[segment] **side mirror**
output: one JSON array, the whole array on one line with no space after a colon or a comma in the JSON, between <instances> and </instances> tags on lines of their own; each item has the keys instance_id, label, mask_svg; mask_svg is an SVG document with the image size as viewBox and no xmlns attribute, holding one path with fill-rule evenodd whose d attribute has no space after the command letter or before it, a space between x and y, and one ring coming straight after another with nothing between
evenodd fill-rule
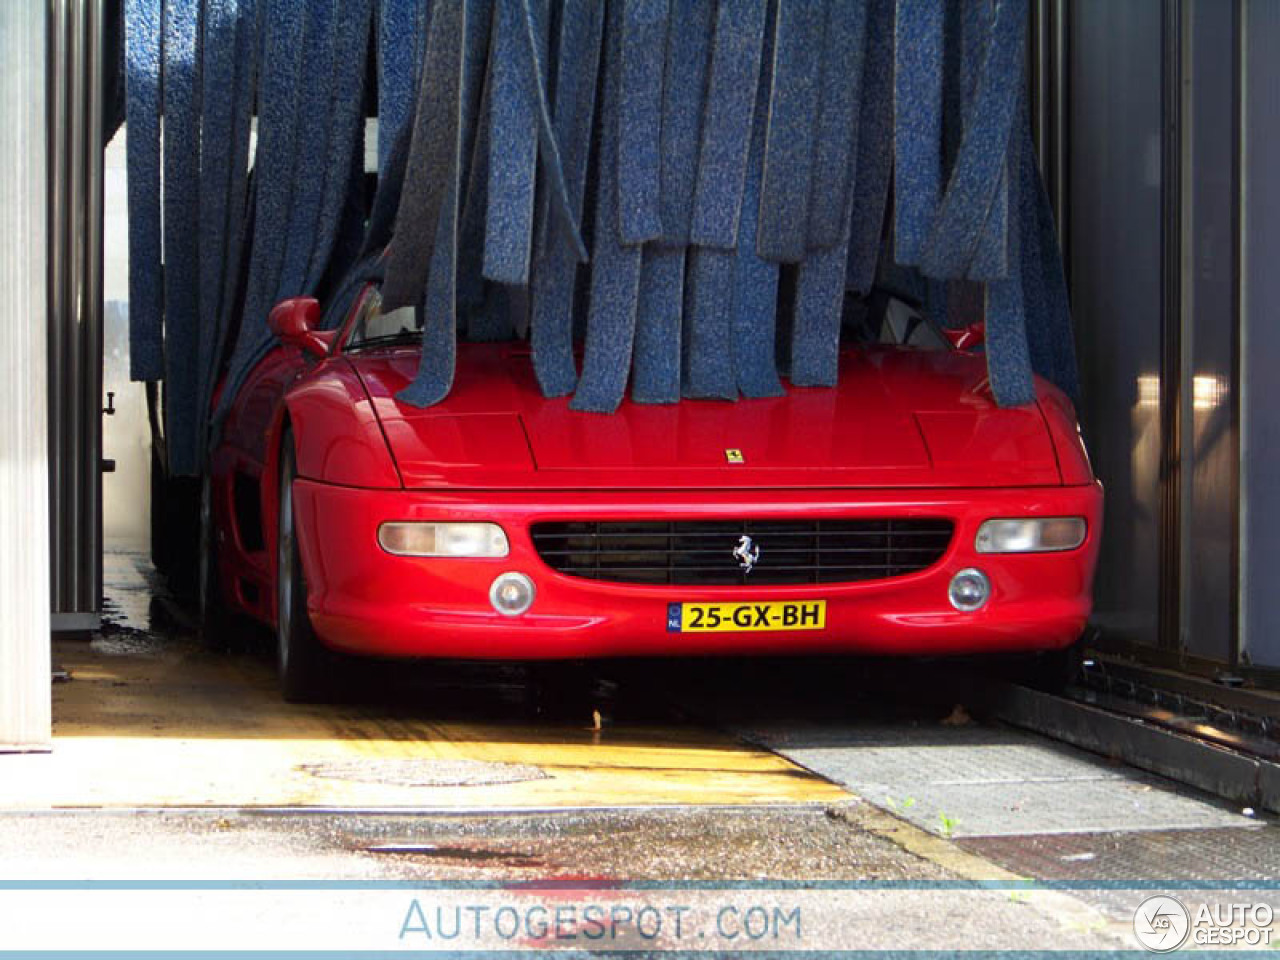
<instances>
[{"instance_id":1,"label":"side mirror","mask_svg":"<svg viewBox=\"0 0 1280 960\"><path fill-rule=\"evenodd\" d=\"M285 345L299 348L305 352L320 357L328 355L333 338L331 333L316 330L320 320L320 306L316 299L309 297L297 297L282 301L271 310L268 319L268 328Z\"/></svg>"}]
</instances>

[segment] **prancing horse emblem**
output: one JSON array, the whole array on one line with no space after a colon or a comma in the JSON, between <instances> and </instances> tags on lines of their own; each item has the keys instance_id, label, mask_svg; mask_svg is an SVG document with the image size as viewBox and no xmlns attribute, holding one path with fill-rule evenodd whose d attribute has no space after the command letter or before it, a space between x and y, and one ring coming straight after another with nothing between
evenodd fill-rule
<instances>
[{"instance_id":1,"label":"prancing horse emblem","mask_svg":"<svg viewBox=\"0 0 1280 960\"><path fill-rule=\"evenodd\" d=\"M731 555L738 560L740 568L746 573L750 573L758 561L760 554L760 549L750 536L743 535Z\"/></svg>"}]
</instances>

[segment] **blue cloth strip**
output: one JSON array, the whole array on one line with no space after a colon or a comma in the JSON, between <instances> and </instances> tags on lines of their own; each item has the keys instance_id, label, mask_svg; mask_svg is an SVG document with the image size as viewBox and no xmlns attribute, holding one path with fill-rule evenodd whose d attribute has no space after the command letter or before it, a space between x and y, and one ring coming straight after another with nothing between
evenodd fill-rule
<instances>
[{"instance_id":1,"label":"blue cloth strip","mask_svg":"<svg viewBox=\"0 0 1280 960\"><path fill-rule=\"evenodd\" d=\"M274 305L285 249L286 233L290 215L296 138L296 117L305 7L301 0L264 0L261 12L263 27L257 46L259 63L258 137L254 165L254 220L244 307L226 381L217 412L220 420L250 369L273 343L265 321Z\"/></svg>"},{"instance_id":2,"label":"blue cloth strip","mask_svg":"<svg viewBox=\"0 0 1280 960\"><path fill-rule=\"evenodd\" d=\"M700 128L710 48L710 34L714 9L713 0L670 0L670 22L663 87L659 206L663 238L645 248L642 264L633 357L633 399L647 403L675 403L681 398L682 318L684 295L685 247L689 241L691 211L696 179Z\"/></svg>"},{"instance_id":3,"label":"blue cloth strip","mask_svg":"<svg viewBox=\"0 0 1280 960\"><path fill-rule=\"evenodd\" d=\"M818 52L822 50L828 0L778 0L771 94L768 109L768 131L765 149L757 244L760 255L768 260L793 263L804 259L807 242L807 217L812 169L815 129L819 110L822 63Z\"/></svg>"},{"instance_id":4,"label":"blue cloth strip","mask_svg":"<svg viewBox=\"0 0 1280 960\"><path fill-rule=\"evenodd\" d=\"M230 332L240 321L241 303L238 296L246 281L247 271L248 233L252 223L253 208L248 187L248 165L251 126L258 75L257 51L261 32L260 0L238 0L238 18L235 53L235 78L230 97L234 104L231 122L225 236L225 249L220 289L216 293L219 305L211 344L207 349L202 343L201 372L204 379L200 394L199 409L206 420L199 438L209 447L216 439L207 426L213 390L222 371Z\"/></svg>"},{"instance_id":5,"label":"blue cloth strip","mask_svg":"<svg viewBox=\"0 0 1280 960\"><path fill-rule=\"evenodd\" d=\"M412 120L418 83L418 68L421 61L429 17L430 0L378 0L378 44L377 48L378 94L378 169L380 177L384 177L397 140Z\"/></svg>"},{"instance_id":6,"label":"blue cloth strip","mask_svg":"<svg viewBox=\"0 0 1280 960\"><path fill-rule=\"evenodd\" d=\"M867 0L828 0L820 106L814 140L813 172L809 194L807 245L811 250L847 244L857 148L858 123L865 50ZM842 283L845 271L840 269Z\"/></svg>"},{"instance_id":7,"label":"blue cloth strip","mask_svg":"<svg viewBox=\"0 0 1280 960\"><path fill-rule=\"evenodd\" d=\"M1021 237L1021 278L1030 356L1033 370L1051 381L1073 399L1079 399L1079 381L1067 286L1051 206L1041 178L1030 136L1029 123L1024 123L1016 137L1014 162L1021 178L1016 192L1018 225Z\"/></svg>"},{"instance_id":8,"label":"blue cloth strip","mask_svg":"<svg viewBox=\"0 0 1280 960\"><path fill-rule=\"evenodd\" d=\"M623 59L623 38L617 1L609 5L606 39L605 79L601 115L602 128L590 296L582 375L570 406L576 411L613 412L621 402L630 370L641 266L642 247L623 244L619 228L620 124Z\"/></svg>"},{"instance_id":9,"label":"blue cloth strip","mask_svg":"<svg viewBox=\"0 0 1280 960\"><path fill-rule=\"evenodd\" d=\"M959 154L920 255L920 268L928 277L949 278L998 279L1008 274L1006 263L984 264L984 269L996 268L991 276L976 275L970 270L983 233L990 230L996 239L995 248L1003 251L1007 225L996 220L1005 214L1008 206L995 202L1002 186L1008 186L1003 175L1016 111L1021 95L1028 0L1000 0L992 27L978 88L967 113Z\"/></svg>"},{"instance_id":10,"label":"blue cloth strip","mask_svg":"<svg viewBox=\"0 0 1280 960\"><path fill-rule=\"evenodd\" d=\"M660 209L662 95L670 18L669 0L622 0L624 10L621 28L621 58L618 132L617 197L620 238L625 245L641 244L658 238L662 232Z\"/></svg>"},{"instance_id":11,"label":"blue cloth strip","mask_svg":"<svg viewBox=\"0 0 1280 960\"><path fill-rule=\"evenodd\" d=\"M405 185L406 197L416 189L421 197L427 195L414 182L424 174L440 182L433 186L445 188L434 214L434 233L424 299L420 302L423 313L423 337L421 357L415 379L396 395L407 404L424 408L445 398L453 384L456 356L458 236L464 141L468 139L462 108L473 89L481 90L480 78L467 75L477 67L468 51L468 18L481 15L476 4L467 0L438 0L434 5L418 115L415 121L415 148L419 141L419 128L426 120L438 121L422 129L424 153L439 164L411 169ZM396 262L406 209L402 202L396 240L388 259L388 274L384 290L384 304L390 301L386 292L391 286L391 268ZM387 309L419 303L410 286L404 288L412 300L389 302Z\"/></svg>"},{"instance_id":12,"label":"blue cloth strip","mask_svg":"<svg viewBox=\"0 0 1280 960\"><path fill-rule=\"evenodd\" d=\"M768 83L762 79L758 93L758 116L752 136L744 190L741 220L737 249L732 258L732 274L727 292L732 308L727 334L737 388L746 396L751 398L778 396L784 393L778 374L775 350L779 271L778 264L759 258L756 244L766 131L764 112L768 99ZM764 46L766 62L772 61L772 44L768 40Z\"/></svg>"},{"instance_id":13,"label":"blue cloth strip","mask_svg":"<svg viewBox=\"0 0 1280 960\"><path fill-rule=\"evenodd\" d=\"M220 326L225 274L235 272L236 261L228 259L231 229L239 230L239 215L232 224L231 207L243 204L243 197L233 196L232 174L235 169L233 158L238 154L236 121L240 104L237 92L237 73L250 62L238 59L240 30L246 26L240 0L205 0L201 47L203 84L210 89L229 91L230 95L204 99L201 134L201 166L199 180L199 301L200 311L196 365L197 386L195 407L198 469L203 467L207 446L205 439L209 404L222 341Z\"/></svg>"},{"instance_id":14,"label":"blue cloth strip","mask_svg":"<svg viewBox=\"0 0 1280 960\"><path fill-rule=\"evenodd\" d=\"M463 195L459 243L457 293L460 327L465 324L468 336L480 340L489 340L494 329L485 310L486 285L483 273L491 143L491 109L495 60L491 57L485 72L471 160L467 174L467 184Z\"/></svg>"},{"instance_id":15,"label":"blue cloth strip","mask_svg":"<svg viewBox=\"0 0 1280 960\"><path fill-rule=\"evenodd\" d=\"M893 117L894 0L868 0L864 77L858 123L856 174L853 189L848 265L846 283L848 289L866 294L874 283L880 252L892 169Z\"/></svg>"},{"instance_id":16,"label":"blue cloth strip","mask_svg":"<svg viewBox=\"0 0 1280 960\"><path fill-rule=\"evenodd\" d=\"M558 138L552 121L546 65L548 57L545 26L538 27L532 11L532 0L522 0L524 15L527 59L525 68L531 72L536 95L539 141L543 165L549 180L556 211L564 222L580 263L588 262L588 254L582 238L578 215L571 200Z\"/></svg>"},{"instance_id":17,"label":"blue cloth strip","mask_svg":"<svg viewBox=\"0 0 1280 960\"><path fill-rule=\"evenodd\" d=\"M737 244L743 185L750 144L767 10L767 0L721 0L718 6L713 51L709 71L707 105L704 113L690 236L694 244L732 250Z\"/></svg>"},{"instance_id":18,"label":"blue cloth strip","mask_svg":"<svg viewBox=\"0 0 1280 960\"><path fill-rule=\"evenodd\" d=\"M733 312L733 277L735 254L707 247L695 247L690 250L687 286L685 293L685 342L683 352L684 373L682 387L683 395L690 398L714 398L737 400L738 392L735 377L731 335Z\"/></svg>"},{"instance_id":19,"label":"blue cloth strip","mask_svg":"<svg viewBox=\"0 0 1280 960\"><path fill-rule=\"evenodd\" d=\"M992 392L1000 406L1018 406L1034 402L1035 398L1028 327L1028 309L1029 303L1023 271L1023 257L1028 226L1021 215L1008 234L1008 261L1016 267L1007 278L988 282L986 286L985 331L984 347ZM1015 206L1020 212L1028 208L1020 202L1024 185L1021 175L1013 193ZM1031 299L1039 296L1038 291L1031 290Z\"/></svg>"},{"instance_id":20,"label":"blue cloth strip","mask_svg":"<svg viewBox=\"0 0 1280 960\"><path fill-rule=\"evenodd\" d=\"M420 303L433 259L434 244L439 234L438 223L451 183L460 174L457 168L462 107L463 0L437 0L433 7L407 164L395 225L395 241L390 248L383 291L384 308L388 311Z\"/></svg>"},{"instance_id":21,"label":"blue cloth strip","mask_svg":"<svg viewBox=\"0 0 1280 960\"><path fill-rule=\"evenodd\" d=\"M326 173L329 166L329 139L332 135L329 112L336 71L341 69L334 57L334 43L338 33L333 0L314 0L309 3L304 34L303 63L298 90L296 147L293 160L293 183L284 259L276 290L276 300L304 293L324 192ZM345 180L348 168L344 156L338 174Z\"/></svg>"},{"instance_id":22,"label":"blue cloth strip","mask_svg":"<svg viewBox=\"0 0 1280 960\"><path fill-rule=\"evenodd\" d=\"M378 176L376 188L369 215L359 259L363 259L383 250L392 238L406 171L413 129L410 123L402 127Z\"/></svg>"},{"instance_id":23,"label":"blue cloth strip","mask_svg":"<svg viewBox=\"0 0 1280 960\"><path fill-rule=\"evenodd\" d=\"M604 18L604 5L597 0L565 0L561 12L554 119L555 134L564 151L562 157L569 201L574 220L581 221L591 143ZM562 396L572 392L578 379L573 356L573 322L577 259L565 222L543 217L533 281L531 339L534 368L542 391L546 396Z\"/></svg>"},{"instance_id":24,"label":"blue cloth strip","mask_svg":"<svg viewBox=\"0 0 1280 960\"><path fill-rule=\"evenodd\" d=\"M126 43L126 90L129 244L130 375L133 380L159 380L164 374L163 333L164 297L161 270L160 143L162 16L162 0L126 0L124 8Z\"/></svg>"},{"instance_id":25,"label":"blue cloth strip","mask_svg":"<svg viewBox=\"0 0 1280 960\"><path fill-rule=\"evenodd\" d=\"M813 252L798 266L792 335L790 380L794 386L834 386L837 380L840 336L848 255L847 239L833 247Z\"/></svg>"},{"instance_id":26,"label":"blue cloth strip","mask_svg":"<svg viewBox=\"0 0 1280 960\"><path fill-rule=\"evenodd\" d=\"M357 162L363 172L364 123L363 106L371 21L372 0L341 0L338 9L333 41L333 72L328 123L327 160L309 267L302 286L303 292L314 293L328 270L346 202L351 193L352 163Z\"/></svg>"},{"instance_id":27,"label":"blue cloth strip","mask_svg":"<svg viewBox=\"0 0 1280 960\"><path fill-rule=\"evenodd\" d=\"M486 223L483 250L483 274L486 279L509 284L527 284L531 257L538 146L537 92L532 71L525 65L528 59L523 0L497 0L495 43L491 65L493 89L489 117L492 133L489 143ZM539 42L545 50L549 12L545 0L531 0Z\"/></svg>"},{"instance_id":28,"label":"blue cloth strip","mask_svg":"<svg viewBox=\"0 0 1280 960\"><path fill-rule=\"evenodd\" d=\"M663 83L659 209L662 228L660 242L664 247L683 246L689 243L693 201L698 169L698 154L715 4L714 0L670 0L670 26Z\"/></svg>"},{"instance_id":29,"label":"blue cloth strip","mask_svg":"<svg viewBox=\"0 0 1280 960\"><path fill-rule=\"evenodd\" d=\"M681 397L681 334L686 254L684 248L651 244L644 247L638 297L632 379L632 400L641 403L676 403Z\"/></svg>"},{"instance_id":30,"label":"blue cloth strip","mask_svg":"<svg viewBox=\"0 0 1280 960\"><path fill-rule=\"evenodd\" d=\"M167 3L164 20L164 58L162 92L165 121L164 128L163 234L165 319L164 338L166 450L171 475L193 475L199 470L201 444L197 442L198 355L200 306L199 133L201 68L198 3Z\"/></svg>"},{"instance_id":31,"label":"blue cloth strip","mask_svg":"<svg viewBox=\"0 0 1280 960\"><path fill-rule=\"evenodd\" d=\"M895 29L894 104L894 175L895 261L902 265L917 266L937 208L940 192L941 166L943 5L939 0L898 0Z\"/></svg>"}]
</instances>

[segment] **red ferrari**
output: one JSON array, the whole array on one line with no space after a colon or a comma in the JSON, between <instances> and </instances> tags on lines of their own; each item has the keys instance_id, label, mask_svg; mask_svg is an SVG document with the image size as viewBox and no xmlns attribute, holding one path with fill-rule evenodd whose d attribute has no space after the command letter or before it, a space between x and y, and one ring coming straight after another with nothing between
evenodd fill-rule
<instances>
[{"instance_id":1,"label":"red ferrari","mask_svg":"<svg viewBox=\"0 0 1280 960\"><path fill-rule=\"evenodd\" d=\"M837 389L791 389L786 398L648 406L626 402L616 415L580 413L539 393L527 349L516 343L459 345L455 387L445 402L425 410L398 403L396 395L415 374L420 352L411 310L382 313L377 282L364 284L337 330L320 331L320 307L313 299L286 300L270 316L281 344L257 366L234 398L202 497L203 605L229 607L275 626L285 697L304 700L325 687L331 652L393 657L572 658L643 655L850 653L931 655L1064 649L1079 639L1089 614L1103 503L1068 399L1041 380L1037 405L1001 410L988 392L984 359L935 334L927 348L891 342L920 336L895 336L888 316L879 342L845 347Z\"/></svg>"}]
</instances>

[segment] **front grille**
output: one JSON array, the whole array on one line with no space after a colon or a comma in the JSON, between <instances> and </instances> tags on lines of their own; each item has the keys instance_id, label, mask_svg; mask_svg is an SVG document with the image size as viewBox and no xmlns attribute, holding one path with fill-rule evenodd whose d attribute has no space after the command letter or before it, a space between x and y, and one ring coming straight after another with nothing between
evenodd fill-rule
<instances>
[{"instance_id":1,"label":"front grille","mask_svg":"<svg viewBox=\"0 0 1280 960\"><path fill-rule=\"evenodd\" d=\"M926 569L941 559L950 543L954 524L942 519L780 520L637 522L547 522L532 524L531 535L537 552L550 567L564 574L595 580L644 584L765 586L856 582L894 577ZM759 558L750 572L744 571L733 552L745 535L759 548Z\"/></svg>"}]
</instances>

